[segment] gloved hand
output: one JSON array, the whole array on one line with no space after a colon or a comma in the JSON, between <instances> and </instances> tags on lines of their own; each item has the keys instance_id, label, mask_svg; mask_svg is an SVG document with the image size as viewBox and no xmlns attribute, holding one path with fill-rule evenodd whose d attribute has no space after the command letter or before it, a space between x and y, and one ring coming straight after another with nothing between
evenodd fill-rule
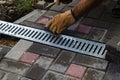
<instances>
[{"instance_id":1,"label":"gloved hand","mask_svg":"<svg viewBox=\"0 0 120 80\"><path fill-rule=\"evenodd\" d=\"M58 4L62 3L67 4L73 1L71 0L56 0L56 4Z\"/></svg>"},{"instance_id":2,"label":"gloved hand","mask_svg":"<svg viewBox=\"0 0 120 80\"><path fill-rule=\"evenodd\" d=\"M75 23L76 20L75 19L72 14L71 10L69 10L63 13L59 14L58 14L54 17L52 17L54 18L50 20L46 25L46 27L50 29L50 31L52 31L54 33L60 34L62 31L74 23Z\"/></svg>"}]
</instances>

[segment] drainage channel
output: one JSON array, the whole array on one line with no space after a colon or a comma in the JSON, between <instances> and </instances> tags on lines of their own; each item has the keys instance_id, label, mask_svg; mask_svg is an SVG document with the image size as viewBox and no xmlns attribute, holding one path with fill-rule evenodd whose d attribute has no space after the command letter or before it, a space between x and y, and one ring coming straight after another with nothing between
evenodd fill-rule
<instances>
[{"instance_id":1,"label":"drainage channel","mask_svg":"<svg viewBox=\"0 0 120 80\"><path fill-rule=\"evenodd\" d=\"M106 45L103 43L101 43L97 42L84 39L82 39L70 36L64 35L60 35L58 36L54 35L51 33L47 31L36 29L25 26L15 24L3 21L0 21L0 33L3 34L19 38L21 38L32 41L48 45L64 49L76 52L83 54L84 54L100 58L105 59L106 53Z\"/></svg>"}]
</instances>

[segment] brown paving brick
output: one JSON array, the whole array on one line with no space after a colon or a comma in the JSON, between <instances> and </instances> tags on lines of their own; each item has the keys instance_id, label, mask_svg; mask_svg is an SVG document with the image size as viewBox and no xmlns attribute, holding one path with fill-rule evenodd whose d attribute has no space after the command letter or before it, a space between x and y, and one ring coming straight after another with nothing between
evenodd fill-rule
<instances>
[{"instance_id":1,"label":"brown paving brick","mask_svg":"<svg viewBox=\"0 0 120 80\"><path fill-rule=\"evenodd\" d=\"M58 54L60 50L61 49L59 49L45 45L40 44L36 43L35 43L26 51L33 52L34 53L43 55L52 57L56 57Z\"/></svg>"},{"instance_id":2,"label":"brown paving brick","mask_svg":"<svg viewBox=\"0 0 120 80\"><path fill-rule=\"evenodd\" d=\"M28 64L32 64L38 59L39 55L37 54L32 53L28 52L25 52L21 57L19 60L20 61Z\"/></svg>"},{"instance_id":3,"label":"brown paving brick","mask_svg":"<svg viewBox=\"0 0 120 80\"><path fill-rule=\"evenodd\" d=\"M110 63L107 71L103 80L119 80L120 78L120 64L118 64Z\"/></svg>"},{"instance_id":4,"label":"brown paving brick","mask_svg":"<svg viewBox=\"0 0 120 80\"><path fill-rule=\"evenodd\" d=\"M13 61L7 59L3 59L0 63L0 69L1 69L12 72L19 74L24 75L24 73L28 70L30 66L25 64Z\"/></svg>"},{"instance_id":5,"label":"brown paving brick","mask_svg":"<svg viewBox=\"0 0 120 80\"><path fill-rule=\"evenodd\" d=\"M36 22L36 23L45 25L45 23L46 25L49 20L49 18L45 16L41 16Z\"/></svg>"},{"instance_id":6,"label":"brown paving brick","mask_svg":"<svg viewBox=\"0 0 120 80\"><path fill-rule=\"evenodd\" d=\"M52 70L64 73L70 64L75 55L75 53L67 51L62 51L61 53L53 63L50 68Z\"/></svg>"},{"instance_id":7,"label":"brown paving brick","mask_svg":"<svg viewBox=\"0 0 120 80\"><path fill-rule=\"evenodd\" d=\"M94 69L89 68L86 73L82 80L102 80L104 75L105 75L105 72Z\"/></svg>"},{"instance_id":8,"label":"brown paving brick","mask_svg":"<svg viewBox=\"0 0 120 80\"><path fill-rule=\"evenodd\" d=\"M104 60L97 58L92 57L80 54L76 54L78 55L74 58L73 63L83 65L88 67L97 68L95 69L105 70L108 64L108 62Z\"/></svg>"},{"instance_id":9,"label":"brown paving brick","mask_svg":"<svg viewBox=\"0 0 120 80\"><path fill-rule=\"evenodd\" d=\"M29 78L37 80L41 79L45 73L45 69L44 69L40 67L38 66L40 65L34 65L31 69L27 71L26 76Z\"/></svg>"},{"instance_id":10,"label":"brown paving brick","mask_svg":"<svg viewBox=\"0 0 120 80\"><path fill-rule=\"evenodd\" d=\"M71 64L66 73L66 75L67 75L79 78L79 79L83 79L82 78L87 68L86 67L74 64Z\"/></svg>"}]
</instances>

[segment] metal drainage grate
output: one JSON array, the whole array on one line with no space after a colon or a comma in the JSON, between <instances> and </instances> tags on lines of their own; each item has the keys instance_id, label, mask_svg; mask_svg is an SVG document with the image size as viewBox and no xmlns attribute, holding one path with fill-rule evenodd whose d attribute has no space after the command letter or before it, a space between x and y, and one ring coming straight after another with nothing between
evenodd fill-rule
<instances>
[{"instance_id":1,"label":"metal drainage grate","mask_svg":"<svg viewBox=\"0 0 120 80\"><path fill-rule=\"evenodd\" d=\"M51 46L58 47L64 49L65 49L76 52L89 55L96 57L102 58L105 59L106 52L105 47L106 47L105 44L97 42L87 40L74 37L63 35L58 36L54 35L49 32L42 30L32 28L28 27L15 24L2 21L0 21L0 33L3 34L16 37L25 39L40 43L46 44Z\"/></svg>"}]
</instances>

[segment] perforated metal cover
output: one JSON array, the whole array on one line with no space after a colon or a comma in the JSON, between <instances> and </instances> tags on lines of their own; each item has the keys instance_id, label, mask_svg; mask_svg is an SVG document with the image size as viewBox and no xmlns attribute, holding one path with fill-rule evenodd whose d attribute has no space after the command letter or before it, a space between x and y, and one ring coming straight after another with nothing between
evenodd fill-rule
<instances>
[{"instance_id":1,"label":"perforated metal cover","mask_svg":"<svg viewBox=\"0 0 120 80\"><path fill-rule=\"evenodd\" d=\"M16 37L25 39L36 42L49 45L52 46L60 48L65 49L76 52L83 54L91 55L92 56L102 58L104 59L106 54L106 50L105 49L106 45L103 43L96 42L84 39L82 39L70 36L64 35L60 35L58 36L46 31L32 28L24 26L11 23L3 21L0 21L0 33L3 34Z\"/></svg>"}]
</instances>

